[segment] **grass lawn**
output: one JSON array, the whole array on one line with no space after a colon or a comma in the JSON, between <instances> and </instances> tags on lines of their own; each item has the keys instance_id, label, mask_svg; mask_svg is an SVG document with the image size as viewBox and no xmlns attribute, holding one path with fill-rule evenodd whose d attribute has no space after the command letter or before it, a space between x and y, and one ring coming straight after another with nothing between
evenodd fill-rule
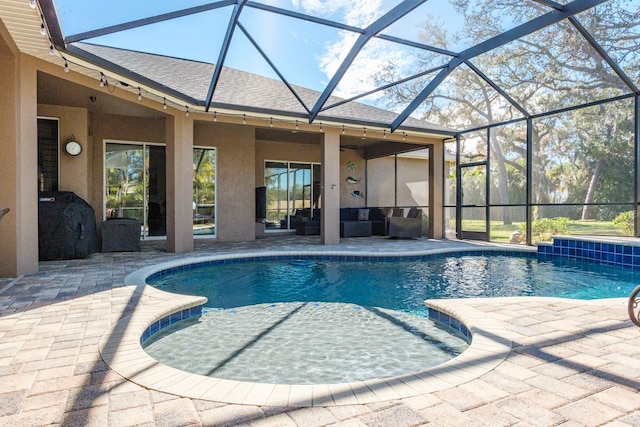
<instances>
[{"instance_id":1,"label":"grass lawn","mask_svg":"<svg viewBox=\"0 0 640 427\"><path fill-rule=\"evenodd\" d=\"M568 235L602 235L625 236L614 227L612 221L573 221L568 224ZM505 225L500 221L492 221L490 224L490 240L496 242L508 243L512 232L521 230L525 227L522 222L515 222L509 225ZM464 220L462 226L463 230L468 231L484 231L484 221L480 220Z\"/></svg>"}]
</instances>

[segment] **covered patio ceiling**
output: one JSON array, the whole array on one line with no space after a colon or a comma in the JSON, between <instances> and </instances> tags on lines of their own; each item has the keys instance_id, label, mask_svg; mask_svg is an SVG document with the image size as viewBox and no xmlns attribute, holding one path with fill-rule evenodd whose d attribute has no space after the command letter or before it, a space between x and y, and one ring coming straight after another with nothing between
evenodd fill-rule
<instances>
[{"instance_id":1,"label":"covered patio ceiling","mask_svg":"<svg viewBox=\"0 0 640 427\"><path fill-rule=\"evenodd\" d=\"M119 0L108 3L79 0L37 0L47 36L65 62L77 59L95 66L101 80L108 71L139 83L138 93L161 95L182 107L210 113L224 110L295 118L313 123L346 120L349 124L441 134L548 113L617 97L638 95L640 83L640 0L471 0L467 1L447 0L289 0L153 1L139 5ZM177 68L143 66L142 54L151 54L167 63L173 60L185 61ZM257 89L268 85L277 83L278 89L237 96L246 80L254 81ZM468 118L459 115L459 104L468 104ZM280 105L269 97L289 97L291 101Z\"/></svg>"}]
</instances>

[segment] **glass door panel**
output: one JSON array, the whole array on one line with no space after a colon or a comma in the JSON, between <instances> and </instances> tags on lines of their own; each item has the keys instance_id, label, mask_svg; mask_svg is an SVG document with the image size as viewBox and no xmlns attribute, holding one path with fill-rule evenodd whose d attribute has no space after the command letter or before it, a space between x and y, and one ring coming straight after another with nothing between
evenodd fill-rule
<instances>
[{"instance_id":1,"label":"glass door panel","mask_svg":"<svg viewBox=\"0 0 640 427\"><path fill-rule=\"evenodd\" d=\"M105 160L105 177L106 181L105 192L105 206L107 218L131 218L139 220L143 225L145 221L145 151L142 145L132 145L108 143L106 147Z\"/></svg>"},{"instance_id":2,"label":"glass door panel","mask_svg":"<svg viewBox=\"0 0 640 427\"><path fill-rule=\"evenodd\" d=\"M265 226L267 230L280 229L289 229L288 218L288 167L287 163L277 162L265 162L265 180L267 205Z\"/></svg>"},{"instance_id":3,"label":"glass door panel","mask_svg":"<svg viewBox=\"0 0 640 427\"><path fill-rule=\"evenodd\" d=\"M215 225L216 193L215 189L216 177L216 153L215 149L194 148L193 151L193 199L194 203L193 230L193 235L215 235L216 230Z\"/></svg>"},{"instance_id":4,"label":"glass door panel","mask_svg":"<svg viewBox=\"0 0 640 427\"><path fill-rule=\"evenodd\" d=\"M147 146L147 178L148 186L147 195L148 199L147 206L145 227L146 235L153 236L166 236L166 151L164 146Z\"/></svg>"},{"instance_id":5,"label":"glass door panel","mask_svg":"<svg viewBox=\"0 0 640 427\"><path fill-rule=\"evenodd\" d=\"M482 163L465 166L461 166L461 196L462 200L461 211L461 230L463 239L487 240L487 220L486 213L487 197L486 190L487 168L486 163Z\"/></svg>"},{"instance_id":6,"label":"glass door panel","mask_svg":"<svg viewBox=\"0 0 640 427\"><path fill-rule=\"evenodd\" d=\"M312 198L311 175L311 164L302 164L292 163L290 166L290 171L289 175L290 179L289 185L290 195L291 214L295 216L300 216L310 218L311 216Z\"/></svg>"}]
</instances>

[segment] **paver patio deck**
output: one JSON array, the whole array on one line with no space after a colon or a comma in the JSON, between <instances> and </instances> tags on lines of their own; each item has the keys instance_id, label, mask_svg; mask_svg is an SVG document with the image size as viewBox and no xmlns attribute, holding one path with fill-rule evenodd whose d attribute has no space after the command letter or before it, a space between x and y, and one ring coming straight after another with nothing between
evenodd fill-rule
<instances>
[{"instance_id":1,"label":"paver patio deck","mask_svg":"<svg viewBox=\"0 0 640 427\"><path fill-rule=\"evenodd\" d=\"M215 243L197 239L195 253L170 255L162 250L163 244L145 243L141 253L96 254L87 259L41 263L41 272L12 280L0 279L0 425L16 426L52 425L181 425L317 426L512 425L640 425L640 330L627 319L626 299L586 301L528 297L448 300L441 303L461 315L478 313L498 325L499 334L484 333L485 340L510 344L510 351L488 351L481 357L464 361L468 370L462 382L404 398L377 396L373 403L336 406L331 393L324 395L326 406L303 407L282 405L270 406L235 404L185 397L141 386L122 377L100 357L99 342L117 337L108 335L119 321L155 303L123 282L128 274L154 264L204 255L272 250L370 252L435 252L453 248L474 247L472 243L427 240L399 241L371 238L343 239L339 247L320 246L319 238L297 236L262 239L246 243ZM276 386L265 399L278 396Z\"/></svg>"}]
</instances>

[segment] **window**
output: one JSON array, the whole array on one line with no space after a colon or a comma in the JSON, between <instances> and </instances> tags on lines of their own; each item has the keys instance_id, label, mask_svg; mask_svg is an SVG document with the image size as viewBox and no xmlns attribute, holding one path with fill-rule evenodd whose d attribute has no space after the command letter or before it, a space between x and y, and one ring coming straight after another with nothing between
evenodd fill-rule
<instances>
[{"instance_id":1,"label":"window","mask_svg":"<svg viewBox=\"0 0 640 427\"><path fill-rule=\"evenodd\" d=\"M39 191L58 191L59 175L59 124L57 119L38 118L38 181Z\"/></svg>"}]
</instances>

